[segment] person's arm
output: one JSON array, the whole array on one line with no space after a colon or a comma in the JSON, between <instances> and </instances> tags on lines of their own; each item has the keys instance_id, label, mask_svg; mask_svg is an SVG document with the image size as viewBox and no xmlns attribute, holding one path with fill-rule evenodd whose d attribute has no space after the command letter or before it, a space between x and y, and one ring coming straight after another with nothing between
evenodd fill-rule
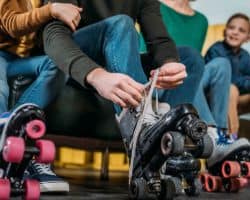
<instances>
[{"instance_id":1,"label":"person's arm","mask_svg":"<svg viewBox=\"0 0 250 200\"><path fill-rule=\"evenodd\" d=\"M51 57L58 67L84 87L88 88L91 86L103 97L110 100L115 103L123 107L133 107L138 106L141 100L143 91L143 85L134 81L133 79L128 76L124 74L114 73L107 72L102 66L100 66L94 61L86 55L74 41L72 37L72 31L66 26L62 22L54 20L45 26L43 33L43 36L45 52ZM76 5L77 2L70 2Z\"/></svg>"},{"instance_id":2,"label":"person's arm","mask_svg":"<svg viewBox=\"0 0 250 200\"><path fill-rule=\"evenodd\" d=\"M79 13L83 9L68 3L55 3L51 4L50 2L46 5L39 8L35 8L28 11L21 10L18 0L2 0L0 3L0 27L1 31L14 38L17 38L24 35L35 31L54 18L54 19L58 19L62 21L66 24L74 31L78 25L81 18ZM26 6L32 6L31 4Z\"/></svg>"},{"instance_id":3,"label":"person's arm","mask_svg":"<svg viewBox=\"0 0 250 200\"><path fill-rule=\"evenodd\" d=\"M250 54L249 56L248 52L244 52L243 56L242 54L244 60L242 61L241 65L245 66L244 67L240 72L238 72L237 76L232 76L233 80L232 80L239 89L241 93L245 94L250 92Z\"/></svg>"},{"instance_id":4,"label":"person's arm","mask_svg":"<svg viewBox=\"0 0 250 200\"><path fill-rule=\"evenodd\" d=\"M218 49L216 44L215 44L211 46L206 53L204 58L206 63L207 63L213 59L217 57L227 57L226 54Z\"/></svg>"},{"instance_id":5,"label":"person's arm","mask_svg":"<svg viewBox=\"0 0 250 200\"><path fill-rule=\"evenodd\" d=\"M59 21L54 20L46 25L44 29L43 34L44 47L45 51L52 59L56 64L64 73L68 74L75 80L80 84L85 87L87 87L86 82L86 75L94 69L102 67L94 61L85 54L75 42L72 37L72 31L66 25Z\"/></svg>"},{"instance_id":6,"label":"person's arm","mask_svg":"<svg viewBox=\"0 0 250 200\"><path fill-rule=\"evenodd\" d=\"M166 63L167 62L178 62L179 60L178 54L177 51L175 44L167 32L162 21L161 15L160 12L160 5L158 1L154 0L144 0L138 17L138 23L140 24L141 30L145 39L147 45L148 51L153 58L155 64L154 68L159 67Z\"/></svg>"},{"instance_id":7,"label":"person's arm","mask_svg":"<svg viewBox=\"0 0 250 200\"><path fill-rule=\"evenodd\" d=\"M20 3L16 0L1 0L0 3L0 27L2 31L14 38L17 37L33 32L39 28L45 23L49 21L52 17L50 9L51 9L51 4L48 4L39 8L36 8L30 11L24 12L18 7Z\"/></svg>"}]
</instances>

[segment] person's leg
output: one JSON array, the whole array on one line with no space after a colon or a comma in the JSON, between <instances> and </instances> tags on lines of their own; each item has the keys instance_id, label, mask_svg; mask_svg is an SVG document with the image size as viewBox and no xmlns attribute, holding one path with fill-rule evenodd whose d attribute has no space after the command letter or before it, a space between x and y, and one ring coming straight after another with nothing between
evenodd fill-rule
<instances>
[{"instance_id":1,"label":"person's leg","mask_svg":"<svg viewBox=\"0 0 250 200\"><path fill-rule=\"evenodd\" d=\"M199 52L192 48L188 47L178 47L178 51L180 58L181 63L182 63L186 66L186 70L188 75L183 84L174 89L168 90L163 92L162 97L161 95L160 100L168 103L172 106L175 106L179 104L186 103L193 103L196 94L198 89L203 72L205 64L204 61Z\"/></svg>"},{"instance_id":2,"label":"person's leg","mask_svg":"<svg viewBox=\"0 0 250 200\"><path fill-rule=\"evenodd\" d=\"M229 130L228 130L230 134L234 133L238 133L239 125L238 112L238 108L239 95L239 91L237 87L235 85L231 84L230 91L229 103L228 110L228 124Z\"/></svg>"},{"instance_id":3,"label":"person's leg","mask_svg":"<svg viewBox=\"0 0 250 200\"><path fill-rule=\"evenodd\" d=\"M27 88L17 102L15 106L16 107L24 103L33 103L38 105L39 107L44 108L53 100L60 90L65 83L65 77L62 71L61 72L50 59L46 56L35 56L37 57L22 58L18 58L10 62L8 69L8 77L20 75L35 77L35 81Z\"/></svg>"},{"instance_id":4,"label":"person's leg","mask_svg":"<svg viewBox=\"0 0 250 200\"><path fill-rule=\"evenodd\" d=\"M240 114L249 113L250 111L250 106L249 108L250 102L250 94L244 94L239 96L238 105L238 113Z\"/></svg>"},{"instance_id":5,"label":"person's leg","mask_svg":"<svg viewBox=\"0 0 250 200\"><path fill-rule=\"evenodd\" d=\"M227 127L227 112L228 106L229 90L231 79L231 75L230 64L228 60L224 58L216 58L207 64L206 64L199 89L198 89L196 97L194 103L195 106L199 112L201 118L206 121L208 125L214 125L219 128L226 129Z\"/></svg>"},{"instance_id":6,"label":"person's leg","mask_svg":"<svg viewBox=\"0 0 250 200\"><path fill-rule=\"evenodd\" d=\"M206 70L205 70L201 81L199 86L197 90L197 93L195 97L193 105L197 110L199 114L200 118L206 122L208 126L212 126L215 127L216 125L216 123L213 117L210 109L205 95L204 86L204 79L206 79L210 76L209 75Z\"/></svg>"},{"instance_id":7,"label":"person's leg","mask_svg":"<svg viewBox=\"0 0 250 200\"><path fill-rule=\"evenodd\" d=\"M218 127L223 129L227 129L227 123L228 125L227 119L229 96L230 87L231 79L231 67L230 63L228 59L222 58L215 58L205 66L205 71L207 70L210 75L210 81L208 78L205 83L205 85L209 87L204 89L206 90L204 91L208 91L208 96L207 96L210 107L211 112L213 116Z\"/></svg>"},{"instance_id":8,"label":"person's leg","mask_svg":"<svg viewBox=\"0 0 250 200\"><path fill-rule=\"evenodd\" d=\"M9 90L7 79L7 70L8 64L7 60L3 57L2 52L0 52L0 114L7 111L8 108L8 104Z\"/></svg>"},{"instance_id":9,"label":"person's leg","mask_svg":"<svg viewBox=\"0 0 250 200\"><path fill-rule=\"evenodd\" d=\"M107 71L126 74L133 78L135 80L141 83L146 83L147 80L141 65L139 50L138 37L137 33L134 26L133 20L129 17L125 15L118 15L106 19L78 30L78 31L74 33L73 37L76 42L80 47L82 51L99 64L106 68Z\"/></svg>"},{"instance_id":10,"label":"person's leg","mask_svg":"<svg viewBox=\"0 0 250 200\"><path fill-rule=\"evenodd\" d=\"M33 103L38 105L39 107L44 108L53 100L60 90L65 83L65 77L62 71L61 72L47 56L36 56L38 57L20 58L16 58L10 62L8 69L8 77L20 75L35 77L35 81L26 89L17 102L14 107L17 107L22 104L27 103ZM57 176L51 169L50 165L38 163L32 160L25 173L25 177L35 179L40 182L40 188L41 192L69 192L69 184L65 181Z\"/></svg>"}]
</instances>

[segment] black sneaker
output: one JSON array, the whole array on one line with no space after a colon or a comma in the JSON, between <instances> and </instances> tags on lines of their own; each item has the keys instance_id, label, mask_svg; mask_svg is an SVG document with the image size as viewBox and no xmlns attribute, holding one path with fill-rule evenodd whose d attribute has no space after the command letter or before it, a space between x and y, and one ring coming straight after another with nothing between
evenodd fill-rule
<instances>
[{"instance_id":1,"label":"black sneaker","mask_svg":"<svg viewBox=\"0 0 250 200\"><path fill-rule=\"evenodd\" d=\"M56 175L52 170L50 164L46 164L38 163L33 160L32 160L29 165L25 173L24 178L29 178L38 180L40 183L40 191L46 193L68 193L69 191L69 183L64 180Z\"/></svg>"}]
</instances>

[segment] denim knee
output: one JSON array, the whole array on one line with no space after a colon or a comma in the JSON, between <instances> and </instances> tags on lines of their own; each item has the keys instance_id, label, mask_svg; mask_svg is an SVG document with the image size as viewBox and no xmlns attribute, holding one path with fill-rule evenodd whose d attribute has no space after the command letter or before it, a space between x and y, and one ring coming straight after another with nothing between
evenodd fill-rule
<instances>
[{"instance_id":1,"label":"denim knee","mask_svg":"<svg viewBox=\"0 0 250 200\"><path fill-rule=\"evenodd\" d=\"M207 64L210 69L211 72L212 70L212 74L210 74L214 77L218 77L217 78L224 82L225 81L230 82L231 80L231 65L228 59L226 58L221 57L217 57L212 60Z\"/></svg>"},{"instance_id":2,"label":"denim knee","mask_svg":"<svg viewBox=\"0 0 250 200\"><path fill-rule=\"evenodd\" d=\"M112 23L112 27L111 28L115 31L123 32L127 33L128 31L135 30L135 27L134 22L132 18L126 15L115 15L117 16L113 16L110 21Z\"/></svg>"},{"instance_id":3,"label":"denim knee","mask_svg":"<svg viewBox=\"0 0 250 200\"><path fill-rule=\"evenodd\" d=\"M42 72L46 72L46 74L51 75L55 74L55 75L57 74L59 69L57 67L53 62L48 56L44 56L40 57L41 61L40 60L39 70L40 74Z\"/></svg>"},{"instance_id":4,"label":"denim knee","mask_svg":"<svg viewBox=\"0 0 250 200\"><path fill-rule=\"evenodd\" d=\"M178 48L178 52L180 56L180 61L186 66L186 70L188 74L190 73L194 74L198 77L201 77L203 73L205 64L204 60L201 55L199 51L191 47L185 46L180 46L176 48Z\"/></svg>"}]
</instances>

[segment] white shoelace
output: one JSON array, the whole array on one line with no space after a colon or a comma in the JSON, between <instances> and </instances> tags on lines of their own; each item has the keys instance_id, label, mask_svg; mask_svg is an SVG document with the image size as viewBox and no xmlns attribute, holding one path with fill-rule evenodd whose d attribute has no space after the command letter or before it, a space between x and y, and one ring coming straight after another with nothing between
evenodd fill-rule
<instances>
[{"instance_id":1,"label":"white shoelace","mask_svg":"<svg viewBox=\"0 0 250 200\"><path fill-rule=\"evenodd\" d=\"M130 149L132 149L131 159L129 171L129 185L130 185L133 174L134 162L136 150L137 142L141 131L142 125L145 123L146 119L149 123L153 122L155 117L154 112L152 109L152 98L153 92L155 87L159 72L159 69L157 69L153 77L152 81L146 84L146 87L150 86L150 88L147 96L145 97L144 104L142 107L142 111L141 116L140 116L136 125L132 140L131 141L130 145ZM158 107L157 105L156 108Z\"/></svg>"},{"instance_id":2,"label":"white shoelace","mask_svg":"<svg viewBox=\"0 0 250 200\"><path fill-rule=\"evenodd\" d=\"M32 164L33 166L39 174L54 175L56 174L51 170L51 168L50 164L44 164L33 162Z\"/></svg>"}]
</instances>

